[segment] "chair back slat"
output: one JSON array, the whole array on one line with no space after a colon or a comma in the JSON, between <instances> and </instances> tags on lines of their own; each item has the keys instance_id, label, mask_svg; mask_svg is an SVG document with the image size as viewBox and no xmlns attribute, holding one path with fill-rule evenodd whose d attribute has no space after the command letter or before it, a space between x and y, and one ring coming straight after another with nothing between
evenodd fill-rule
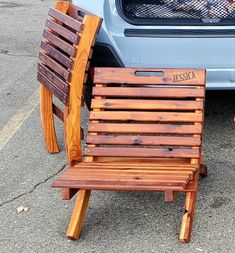
<instances>
[{"instance_id":1,"label":"chair back slat","mask_svg":"<svg viewBox=\"0 0 235 253\"><path fill-rule=\"evenodd\" d=\"M188 110L202 110L203 106L203 102L201 101L188 101L170 100L172 101L166 100L147 100L137 99L139 100L133 99L93 99L91 106L92 109L98 108L103 109L129 109L133 110L137 108L140 110L177 110L181 111Z\"/></svg>"},{"instance_id":2,"label":"chair back slat","mask_svg":"<svg viewBox=\"0 0 235 253\"><path fill-rule=\"evenodd\" d=\"M168 148L133 148L113 147L87 147L85 151L85 155L89 156L114 157L139 157L162 158L160 157L169 158L198 158L200 157L200 153L199 149L180 149L174 148L176 149Z\"/></svg>"},{"instance_id":3,"label":"chair back slat","mask_svg":"<svg viewBox=\"0 0 235 253\"><path fill-rule=\"evenodd\" d=\"M67 68L71 69L72 67L73 62L71 58L66 55L58 49L49 44L44 41L41 42L41 47L49 57L53 58L59 62L61 64Z\"/></svg>"},{"instance_id":4,"label":"chair back slat","mask_svg":"<svg viewBox=\"0 0 235 253\"><path fill-rule=\"evenodd\" d=\"M76 49L75 47L64 40L51 32L47 30L44 30L43 34L43 38L47 40L49 43L57 47L69 55L73 57L76 53Z\"/></svg>"},{"instance_id":5,"label":"chair back slat","mask_svg":"<svg viewBox=\"0 0 235 253\"><path fill-rule=\"evenodd\" d=\"M110 111L92 111L90 114L90 119L93 120L115 121L122 121L120 122L126 121L159 122L202 122L203 118L203 116L202 112L195 114L197 113L179 112L158 112L160 111L154 112L156 111L152 112L146 111L148 112L141 111L135 110L137 111L112 111L108 110Z\"/></svg>"},{"instance_id":6,"label":"chair back slat","mask_svg":"<svg viewBox=\"0 0 235 253\"><path fill-rule=\"evenodd\" d=\"M201 74L204 70L192 69L138 69L127 68L129 69L120 68L117 70L113 68L107 68L105 69L97 69L94 80L95 83L109 83L126 84L141 85L145 84L152 85L165 85L180 86L189 86L187 85L196 86L204 86L203 80L203 76Z\"/></svg>"},{"instance_id":7,"label":"chair back slat","mask_svg":"<svg viewBox=\"0 0 235 253\"><path fill-rule=\"evenodd\" d=\"M94 79L96 83L93 93L90 116L90 123L88 127L87 146L85 150L85 156L92 157L132 157L155 158L181 158L200 159L202 129L204 118L205 78L205 71L200 70L180 69L147 69L99 68L95 70L95 75ZM178 81L176 75L192 79ZM161 73L161 77L157 74L155 77L154 73ZM194 73L186 75L183 73Z\"/></svg>"},{"instance_id":8,"label":"chair back slat","mask_svg":"<svg viewBox=\"0 0 235 253\"><path fill-rule=\"evenodd\" d=\"M61 90L61 88L60 90L56 84L55 86L55 83L51 81L45 76L40 72L38 72L37 75L37 80L41 83L42 83L47 87L48 87L49 90L62 102L66 105L68 104L68 94Z\"/></svg>"},{"instance_id":9,"label":"chair back slat","mask_svg":"<svg viewBox=\"0 0 235 253\"><path fill-rule=\"evenodd\" d=\"M52 82L60 89L66 93L67 93L68 95L69 91L70 86L64 81L55 73L50 70L49 68L44 65L40 63L38 65L38 71L45 76Z\"/></svg>"},{"instance_id":10,"label":"chair back slat","mask_svg":"<svg viewBox=\"0 0 235 253\"><path fill-rule=\"evenodd\" d=\"M78 43L80 38L78 34L74 33L67 29L62 26L62 24L57 23L52 20L48 18L46 22L46 27L47 27L53 31L60 35L69 41L74 44L76 44Z\"/></svg>"},{"instance_id":11,"label":"chair back slat","mask_svg":"<svg viewBox=\"0 0 235 253\"><path fill-rule=\"evenodd\" d=\"M149 89L149 87L122 87L122 90L118 87L93 87L93 95L96 96L103 96L112 98L113 97L124 97L128 96L130 98L135 97L156 98L184 98L188 97L189 98L200 97L204 97L204 91L201 89L195 89L195 87L190 89L190 93L188 89L189 88L183 88L181 87L180 89L176 87L172 88L170 87L166 90L165 88L157 87L156 87Z\"/></svg>"},{"instance_id":12,"label":"chair back slat","mask_svg":"<svg viewBox=\"0 0 235 253\"><path fill-rule=\"evenodd\" d=\"M201 134L202 132L202 126L200 125L192 125L184 124L186 125L172 124L143 124L137 123L139 124L133 123L93 123L91 122L88 127L88 131L91 133L96 133L94 132L101 133L131 133L135 134L136 133L140 133L140 129L141 129L141 133L146 134Z\"/></svg>"},{"instance_id":13,"label":"chair back slat","mask_svg":"<svg viewBox=\"0 0 235 253\"><path fill-rule=\"evenodd\" d=\"M132 135L130 136L122 135L121 134L117 136L97 135L89 135L87 138L87 142L88 144L103 145L101 144L108 145L137 145L144 146L148 145L155 146L163 145L182 146L200 146L201 144L201 139L200 137L186 136L150 136Z\"/></svg>"},{"instance_id":14,"label":"chair back slat","mask_svg":"<svg viewBox=\"0 0 235 253\"><path fill-rule=\"evenodd\" d=\"M39 53L39 58L43 64L45 64L47 66L56 73L62 77L65 81L69 81L70 73L70 72L56 61L55 60L51 58L47 55L42 52Z\"/></svg>"},{"instance_id":15,"label":"chair back slat","mask_svg":"<svg viewBox=\"0 0 235 253\"><path fill-rule=\"evenodd\" d=\"M80 21L76 20L72 17L61 12L55 9L51 8L50 7L49 13L48 15L53 18L61 22L71 28L78 32L80 32L82 28L83 24L83 22L82 24L83 19L81 16Z\"/></svg>"}]
</instances>

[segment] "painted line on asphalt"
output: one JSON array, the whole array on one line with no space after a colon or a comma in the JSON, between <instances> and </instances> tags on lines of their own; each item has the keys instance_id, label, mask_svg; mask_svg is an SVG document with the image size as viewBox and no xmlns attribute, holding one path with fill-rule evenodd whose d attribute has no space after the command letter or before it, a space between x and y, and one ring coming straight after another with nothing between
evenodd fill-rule
<instances>
[{"instance_id":1,"label":"painted line on asphalt","mask_svg":"<svg viewBox=\"0 0 235 253\"><path fill-rule=\"evenodd\" d=\"M10 119L0 131L0 152L20 128L27 119L38 105L39 103L39 89L37 89L33 94L28 97L27 102L24 106L20 108L16 114Z\"/></svg>"}]
</instances>

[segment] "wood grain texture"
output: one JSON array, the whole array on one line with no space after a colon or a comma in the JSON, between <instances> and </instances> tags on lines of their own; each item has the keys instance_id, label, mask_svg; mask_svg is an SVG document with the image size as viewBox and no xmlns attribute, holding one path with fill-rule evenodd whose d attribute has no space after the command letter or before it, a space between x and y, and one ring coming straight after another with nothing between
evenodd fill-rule
<instances>
[{"instance_id":1,"label":"wood grain texture","mask_svg":"<svg viewBox=\"0 0 235 253\"><path fill-rule=\"evenodd\" d=\"M83 205L86 191L97 190L162 191L165 195L165 201L169 202L174 201L178 192L186 192L185 212L183 218L180 238L181 242L188 242L190 238L195 207L198 178L200 171L202 130L204 118L205 92L205 71L201 70L177 69L170 70L109 68L103 69L97 68L95 76L95 89L93 94L92 107L88 129L88 133L83 162L78 163L66 171L53 183L53 187L80 189L84 192L76 203L67 235L73 239L78 239L84 217L80 210L86 209L87 203ZM70 95L70 104L68 108L70 122L66 123L68 155L69 159L75 160L81 150L78 146L79 142L77 119L80 119L81 89L77 87ZM153 72L160 72L165 73L161 76L139 76L139 72ZM73 134L75 124L77 128L74 135L78 140L73 139ZM74 110L71 115L72 105ZM170 92L167 97L168 88ZM74 152L72 157L70 151ZM112 88L116 89L111 93Z\"/></svg>"},{"instance_id":2,"label":"wood grain texture","mask_svg":"<svg viewBox=\"0 0 235 253\"><path fill-rule=\"evenodd\" d=\"M179 136L150 136L132 135L134 136L126 135L88 135L87 138L87 143L89 144L102 145L100 144L107 145L131 145L140 146L138 145L163 146L171 145L174 146L200 146L201 144L201 138L199 137L189 137L183 136L185 137Z\"/></svg>"},{"instance_id":3,"label":"wood grain texture","mask_svg":"<svg viewBox=\"0 0 235 253\"><path fill-rule=\"evenodd\" d=\"M177 88L168 87L167 89L165 88L156 87L152 88L148 87L122 87L122 90L118 87L93 87L92 93L94 97L95 96L118 97L127 97L131 98L135 97L140 98L187 98L204 97L204 90L202 89L190 88Z\"/></svg>"},{"instance_id":4,"label":"wood grain texture","mask_svg":"<svg viewBox=\"0 0 235 253\"><path fill-rule=\"evenodd\" d=\"M137 99L139 100L123 99L93 99L91 104L91 108L93 109L97 108L104 109L134 109L138 108L138 110L202 110L203 108L203 102L201 101L191 101L169 100L145 100Z\"/></svg>"},{"instance_id":5,"label":"wood grain texture","mask_svg":"<svg viewBox=\"0 0 235 253\"><path fill-rule=\"evenodd\" d=\"M55 129L53 111L53 106L52 93L45 85L44 81L48 81L49 80L42 78L41 80L42 74L41 76L37 75L37 79L41 79L40 83L40 107L41 121L43 133L46 145L48 152L53 153L58 153L59 151ZM61 54L60 53L59 54L57 49L55 49L50 45L42 41L41 45L44 52L58 60L58 58L63 59L66 63L65 66L67 66L67 62L64 57L61 58ZM69 5L69 3L68 2L56 1L55 8L64 13L66 13L68 9ZM50 86L50 79L49 81L49 88Z\"/></svg>"},{"instance_id":6,"label":"wood grain texture","mask_svg":"<svg viewBox=\"0 0 235 253\"><path fill-rule=\"evenodd\" d=\"M88 132L107 133L130 133L134 134L136 133L157 134L201 134L202 132L202 126L198 125L188 125L166 124L142 124L120 123L96 123L90 122L89 126L88 127Z\"/></svg>"},{"instance_id":7,"label":"wood grain texture","mask_svg":"<svg viewBox=\"0 0 235 253\"><path fill-rule=\"evenodd\" d=\"M66 105L68 102L68 93L66 93L57 86L45 76L42 73L38 72L37 75L37 80L49 89L53 94L55 96L62 102Z\"/></svg>"},{"instance_id":8,"label":"wood grain texture","mask_svg":"<svg viewBox=\"0 0 235 253\"><path fill-rule=\"evenodd\" d=\"M55 9L51 8L50 7L49 13L49 17L50 15L53 19L54 18L59 21L71 28L78 32L80 32L82 27L82 23L80 21L76 20L73 18L65 14L61 13L62 12Z\"/></svg>"},{"instance_id":9,"label":"wood grain texture","mask_svg":"<svg viewBox=\"0 0 235 253\"><path fill-rule=\"evenodd\" d=\"M185 204L185 208L182 220L182 222L180 234L180 241L184 243L188 243L190 241L192 230L193 223L195 212L196 203L197 193L198 183L199 175L200 171L198 170L195 174L195 191L191 192L186 192Z\"/></svg>"},{"instance_id":10,"label":"wood grain texture","mask_svg":"<svg viewBox=\"0 0 235 253\"><path fill-rule=\"evenodd\" d=\"M167 85L171 85L182 86L186 85L199 86L203 86L205 78L205 70L191 69L192 70L186 69L144 69L122 68L117 69L113 68L96 68L95 73L94 82L103 84L108 83L130 84L141 85L163 85L161 84ZM165 74L162 76L138 76L134 73L141 72L145 73L149 72L154 73L161 72Z\"/></svg>"},{"instance_id":11,"label":"wood grain texture","mask_svg":"<svg viewBox=\"0 0 235 253\"><path fill-rule=\"evenodd\" d=\"M49 57L53 58L66 67L70 69L72 68L72 63L73 65L72 59L66 55L62 53L62 52L55 48L47 42L43 41L41 41L41 47Z\"/></svg>"},{"instance_id":12,"label":"wood grain texture","mask_svg":"<svg viewBox=\"0 0 235 253\"><path fill-rule=\"evenodd\" d=\"M90 196L91 191L83 190L79 190L78 194L73 211L68 227L66 235L71 239L75 240L79 238L80 234L85 218L86 212L87 212L88 204Z\"/></svg>"},{"instance_id":13,"label":"wood grain texture","mask_svg":"<svg viewBox=\"0 0 235 253\"><path fill-rule=\"evenodd\" d=\"M69 71L57 62L42 52L39 53L39 58L44 64L45 65L49 67L49 68L53 70L59 75L66 81L69 81L70 73Z\"/></svg>"},{"instance_id":14,"label":"wood grain texture","mask_svg":"<svg viewBox=\"0 0 235 253\"><path fill-rule=\"evenodd\" d=\"M52 104L53 110L53 112L57 117L58 118L63 122L64 122L64 114L59 107L58 107L54 104Z\"/></svg>"},{"instance_id":15,"label":"wood grain texture","mask_svg":"<svg viewBox=\"0 0 235 253\"><path fill-rule=\"evenodd\" d=\"M55 129L53 112L52 101L52 94L45 86L41 84L40 87L40 105L41 121L42 129L46 146L48 152L53 153L58 153L59 151Z\"/></svg>"},{"instance_id":16,"label":"wood grain texture","mask_svg":"<svg viewBox=\"0 0 235 253\"><path fill-rule=\"evenodd\" d=\"M70 84L70 101L69 108L68 117L65 122L66 135L67 153L68 160L71 165L82 160L82 151L81 142L80 127L82 93L83 93L83 87L88 58L89 58L91 46L92 46L94 42L95 36L100 27L101 23L101 18L94 16L86 16L84 20L84 26L83 33L81 37L77 51L76 57L74 60L74 66L72 72L72 76Z\"/></svg>"},{"instance_id":17,"label":"wood grain texture","mask_svg":"<svg viewBox=\"0 0 235 253\"><path fill-rule=\"evenodd\" d=\"M38 71L46 77L52 82L60 89L65 93L68 94L69 92L69 84L62 80L56 73L52 71L46 66L40 63L38 65Z\"/></svg>"},{"instance_id":18,"label":"wood grain texture","mask_svg":"<svg viewBox=\"0 0 235 253\"><path fill-rule=\"evenodd\" d=\"M67 187L69 184L75 188L99 189L120 190L124 190L128 189L132 190L135 188L139 190L155 190L174 189L183 190L190 179L194 173L196 167L187 168L161 167L156 167L154 168L149 165L144 164L144 169L141 164L137 165L130 165L128 170L124 168L119 168L117 164L109 164L101 166L96 167L95 165L91 167L86 167L86 162L82 162L81 166L77 165L76 169L70 169L65 172L53 185L55 187Z\"/></svg>"},{"instance_id":19,"label":"wood grain texture","mask_svg":"<svg viewBox=\"0 0 235 253\"><path fill-rule=\"evenodd\" d=\"M110 147L87 147L85 150L85 155L88 156L102 156L106 157L110 156L125 157L153 157L151 158L158 157L164 157L168 158L170 157L175 158L173 157L186 158L199 158L200 154L199 149L190 149L165 148L159 149L161 148L128 148L120 147L116 148Z\"/></svg>"},{"instance_id":20,"label":"wood grain texture","mask_svg":"<svg viewBox=\"0 0 235 253\"><path fill-rule=\"evenodd\" d=\"M62 50L69 55L73 57L76 53L76 48L72 45L68 43L64 40L60 38L51 32L47 30L44 30L43 34L43 38L47 40L47 41L51 43Z\"/></svg>"},{"instance_id":21,"label":"wood grain texture","mask_svg":"<svg viewBox=\"0 0 235 253\"><path fill-rule=\"evenodd\" d=\"M55 32L59 35L60 35L65 38L69 41L74 44L77 44L79 41L79 35L75 33L72 32L64 27L60 24L55 22L52 20L48 18L46 21L46 26L51 30Z\"/></svg>"},{"instance_id":22,"label":"wood grain texture","mask_svg":"<svg viewBox=\"0 0 235 253\"><path fill-rule=\"evenodd\" d=\"M61 191L61 196L62 200L70 200L72 199L74 195L76 195L79 190L77 189L66 188L62 188Z\"/></svg>"},{"instance_id":23,"label":"wood grain texture","mask_svg":"<svg viewBox=\"0 0 235 253\"><path fill-rule=\"evenodd\" d=\"M201 113L195 114L197 113L173 112L154 112L132 111L101 111L97 112L95 111L91 111L90 115L90 119L92 120L96 120L117 121L134 121L167 122L202 122L203 118L203 114Z\"/></svg>"}]
</instances>

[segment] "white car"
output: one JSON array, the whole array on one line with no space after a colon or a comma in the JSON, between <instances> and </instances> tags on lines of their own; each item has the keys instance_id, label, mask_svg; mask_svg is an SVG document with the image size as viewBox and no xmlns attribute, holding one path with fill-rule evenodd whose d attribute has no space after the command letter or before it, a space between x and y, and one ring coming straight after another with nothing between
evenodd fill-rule
<instances>
[{"instance_id":1,"label":"white car","mask_svg":"<svg viewBox=\"0 0 235 253\"><path fill-rule=\"evenodd\" d=\"M103 18L103 23L97 41L94 52L93 65L98 66L152 67L153 68L205 68L207 71L207 89L235 89L235 0L94 0L73 0L74 4L91 12Z\"/></svg>"}]
</instances>

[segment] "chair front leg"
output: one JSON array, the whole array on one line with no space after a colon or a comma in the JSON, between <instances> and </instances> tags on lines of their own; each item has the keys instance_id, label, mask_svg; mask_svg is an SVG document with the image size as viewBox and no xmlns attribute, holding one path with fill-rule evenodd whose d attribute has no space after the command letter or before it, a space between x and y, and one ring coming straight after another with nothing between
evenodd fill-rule
<instances>
[{"instance_id":1,"label":"chair front leg","mask_svg":"<svg viewBox=\"0 0 235 253\"><path fill-rule=\"evenodd\" d=\"M91 191L89 190L79 190L78 194L73 211L70 221L67 231L66 236L73 240L77 240L80 236L80 233L85 219L86 211L87 213L88 204L90 196Z\"/></svg>"},{"instance_id":2,"label":"chair front leg","mask_svg":"<svg viewBox=\"0 0 235 253\"><path fill-rule=\"evenodd\" d=\"M59 151L55 129L54 121L53 108L52 98L52 94L44 85L40 84L40 103L41 121L46 147L49 153L58 153Z\"/></svg>"},{"instance_id":3,"label":"chair front leg","mask_svg":"<svg viewBox=\"0 0 235 253\"><path fill-rule=\"evenodd\" d=\"M186 192L185 207L184 215L183 216L181 229L180 236L180 241L184 243L188 243L190 241L193 223L194 215L195 211L196 199L197 192L196 191L194 192Z\"/></svg>"}]
</instances>

